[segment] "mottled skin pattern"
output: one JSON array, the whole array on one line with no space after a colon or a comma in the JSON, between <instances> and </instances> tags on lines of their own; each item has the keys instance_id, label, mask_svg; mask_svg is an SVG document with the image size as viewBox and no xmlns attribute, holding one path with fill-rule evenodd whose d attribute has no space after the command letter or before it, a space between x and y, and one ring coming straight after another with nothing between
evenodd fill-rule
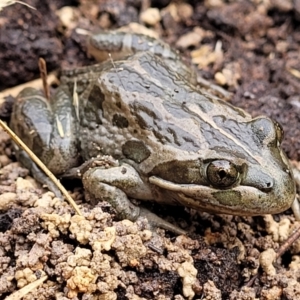
<instances>
[{"instance_id":1,"label":"mottled skin pattern","mask_svg":"<svg viewBox=\"0 0 300 300\"><path fill-rule=\"evenodd\" d=\"M219 213L228 213L238 215L257 215L280 212L290 207L295 195L295 186L288 162L280 147L281 132L279 127L266 117L253 118L245 112L203 92L173 70L161 59L149 52L143 52L113 63L108 62L95 66L64 72L52 111L37 92L25 89L19 96L19 102L15 107L11 124L13 128L56 174L61 174L87 160L98 155L110 155L120 161L120 167L110 168L95 168L87 171L83 176L84 186L93 196L110 202L121 216L135 220L141 213L140 209L130 203L126 196L144 200L151 200ZM80 116L76 116L72 98L75 89L80 99L78 109ZM28 114L24 112L29 98L37 100ZM59 136L53 124L61 123L64 130L64 136ZM59 117L54 106L59 107ZM28 131L35 131L28 136Z\"/></svg>"}]
</instances>

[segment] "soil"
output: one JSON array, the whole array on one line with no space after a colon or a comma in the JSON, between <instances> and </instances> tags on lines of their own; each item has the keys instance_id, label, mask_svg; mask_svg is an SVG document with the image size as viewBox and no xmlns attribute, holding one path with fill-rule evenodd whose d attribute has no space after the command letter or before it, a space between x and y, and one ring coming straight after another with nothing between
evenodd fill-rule
<instances>
[{"instance_id":1,"label":"soil","mask_svg":"<svg viewBox=\"0 0 300 300\"><path fill-rule=\"evenodd\" d=\"M18 290L40 279L46 279L22 299L248 299L300 299L300 242L296 242L282 258L278 259L273 268L272 262L273 252L299 224L294 218L290 210L280 215L257 217L237 217L154 207L156 212L195 233L188 236L177 236L161 230L155 235L148 231L144 222L117 221L109 205L102 203L94 206L84 201L83 191L78 183L69 183L72 196L79 205L85 218L74 215L72 208L41 187L29 176L29 172L15 161L10 138L1 130L0 135L0 163L2 168L0 174L0 299L4 299ZM146 25L155 34L178 50L185 59L196 66L198 72L202 77L232 93L231 103L248 111L254 116L267 115L282 125L285 135L282 146L291 160L300 161L300 75L300 0L276 1L225 1L221 0L187 1L114 0L110 1L47 1L27 0L36 10L20 4L9 6L0 13L0 91L39 78L38 59L44 57L49 73L60 69L94 64L95 60L86 54L86 37L82 34L83 30L94 32L101 29L115 29L134 22ZM13 98L7 98L6 105L0 108L1 115L8 118Z\"/></svg>"}]
</instances>

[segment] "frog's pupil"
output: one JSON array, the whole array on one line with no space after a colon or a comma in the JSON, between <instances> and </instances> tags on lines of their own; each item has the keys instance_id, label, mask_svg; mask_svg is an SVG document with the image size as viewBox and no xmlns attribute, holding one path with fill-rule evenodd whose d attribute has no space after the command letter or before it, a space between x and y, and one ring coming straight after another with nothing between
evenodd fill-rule
<instances>
[{"instance_id":1,"label":"frog's pupil","mask_svg":"<svg viewBox=\"0 0 300 300\"><path fill-rule=\"evenodd\" d=\"M223 170L222 169L219 173L220 178L222 179L226 176L226 172Z\"/></svg>"}]
</instances>

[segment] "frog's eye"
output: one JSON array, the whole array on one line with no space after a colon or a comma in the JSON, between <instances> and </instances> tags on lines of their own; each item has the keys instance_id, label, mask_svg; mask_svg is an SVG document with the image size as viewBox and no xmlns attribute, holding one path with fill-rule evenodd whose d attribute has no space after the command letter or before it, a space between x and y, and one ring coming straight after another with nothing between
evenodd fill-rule
<instances>
[{"instance_id":1,"label":"frog's eye","mask_svg":"<svg viewBox=\"0 0 300 300\"><path fill-rule=\"evenodd\" d=\"M280 124L268 118L262 117L258 117L251 122L251 124L254 135L257 139L258 145L266 145L270 147L278 147L281 143L283 139L283 130Z\"/></svg>"},{"instance_id":2,"label":"frog's eye","mask_svg":"<svg viewBox=\"0 0 300 300\"><path fill-rule=\"evenodd\" d=\"M279 144L281 144L282 141L284 137L284 131L282 127L278 122L274 121L273 120L274 124L276 133L276 137Z\"/></svg>"},{"instance_id":3,"label":"frog's eye","mask_svg":"<svg viewBox=\"0 0 300 300\"><path fill-rule=\"evenodd\" d=\"M210 162L207 168L207 177L209 181L214 187L219 188L226 188L232 186L238 180L239 176L239 172L234 164L226 160L217 160Z\"/></svg>"}]
</instances>

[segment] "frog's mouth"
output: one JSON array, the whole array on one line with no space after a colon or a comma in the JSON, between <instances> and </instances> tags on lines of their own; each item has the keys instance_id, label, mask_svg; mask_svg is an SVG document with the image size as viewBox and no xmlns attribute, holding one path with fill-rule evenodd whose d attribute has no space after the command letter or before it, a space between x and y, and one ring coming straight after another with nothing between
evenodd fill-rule
<instances>
[{"instance_id":1,"label":"frog's mouth","mask_svg":"<svg viewBox=\"0 0 300 300\"><path fill-rule=\"evenodd\" d=\"M267 192L262 191L254 187L250 186L241 185L228 189L221 190L207 186L192 184L179 184L168 181L155 176L150 176L149 182L163 190L162 193L172 197L172 200L180 205L192 208L196 210L201 210L216 213L222 213L235 215L256 216L254 215L272 214L282 212L290 207L294 199L294 193L283 192L278 194L278 191L274 192L274 190ZM275 196L279 194L279 198Z\"/></svg>"}]
</instances>

